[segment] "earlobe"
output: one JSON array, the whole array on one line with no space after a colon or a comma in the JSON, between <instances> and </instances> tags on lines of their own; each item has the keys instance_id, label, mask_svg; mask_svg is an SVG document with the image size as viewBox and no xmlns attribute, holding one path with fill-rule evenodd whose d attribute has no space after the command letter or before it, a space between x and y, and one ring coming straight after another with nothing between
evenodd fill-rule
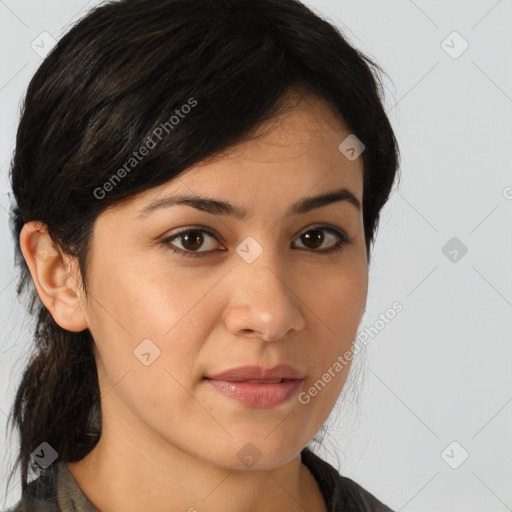
<instances>
[{"instance_id":1,"label":"earlobe","mask_svg":"<svg viewBox=\"0 0 512 512\"><path fill-rule=\"evenodd\" d=\"M48 234L46 225L38 221L31 221L24 225L20 234L20 246L24 257L29 269L38 294L42 302L47 308L57 324L64 329L75 332L79 332L88 328L85 315L82 306L82 298L83 294L78 266L73 264L72 258L62 254L57 250Z\"/></svg>"}]
</instances>

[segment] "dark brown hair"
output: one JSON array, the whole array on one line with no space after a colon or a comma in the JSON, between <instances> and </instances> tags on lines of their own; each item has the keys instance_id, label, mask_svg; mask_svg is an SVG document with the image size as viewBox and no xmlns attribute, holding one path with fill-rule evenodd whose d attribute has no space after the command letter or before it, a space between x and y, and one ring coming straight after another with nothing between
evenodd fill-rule
<instances>
[{"instance_id":1,"label":"dark brown hair","mask_svg":"<svg viewBox=\"0 0 512 512\"><path fill-rule=\"evenodd\" d=\"M83 280L83 289L87 293L87 256L94 223L101 212L138 193L170 181L191 166L251 137L255 129L282 112L288 92L299 91L324 99L343 122L366 146L362 155L364 166L363 217L368 261L381 210L388 199L399 165L398 145L382 104L383 88L378 65L349 44L339 30L297 0L123 0L106 2L91 11L62 37L31 79L24 101L11 168L12 189L16 201L11 217L17 263L22 271L16 292L30 291L29 312L37 317L33 352L18 387L10 419L19 432L19 452L14 469L21 463L22 488L26 488L29 471L41 471L30 455L44 441L56 450L62 462L80 461L97 444L101 431L100 393L93 351L93 339L88 329L78 333L63 330L40 301L20 250L19 235L24 223L35 220L45 223L55 248L77 259ZM144 158L127 168L136 151L149 142L157 128L168 127L165 134Z\"/></svg>"}]
</instances>

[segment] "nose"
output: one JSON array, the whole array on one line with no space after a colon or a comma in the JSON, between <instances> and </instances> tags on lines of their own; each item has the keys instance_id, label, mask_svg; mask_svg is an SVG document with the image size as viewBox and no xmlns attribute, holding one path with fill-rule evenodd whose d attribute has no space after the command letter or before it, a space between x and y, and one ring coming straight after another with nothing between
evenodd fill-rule
<instances>
[{"instance_id":1,"label":"nose","mask_svg":"<svg viewBox=\"0 0 512 512\"><path fill-rule=\"evenodd\" d=\"M305 320L301 310L304 305L304 297L299 297L294 293L290 273L279 270L271 258L270 251L264 251L252 264L240 260L230 274L230 301L224 312L224 322L228 330L234 335L238 337L258 338L268 342L280 340L294 332L299 332L305 328Z\"/></svg>"}]
</instances>

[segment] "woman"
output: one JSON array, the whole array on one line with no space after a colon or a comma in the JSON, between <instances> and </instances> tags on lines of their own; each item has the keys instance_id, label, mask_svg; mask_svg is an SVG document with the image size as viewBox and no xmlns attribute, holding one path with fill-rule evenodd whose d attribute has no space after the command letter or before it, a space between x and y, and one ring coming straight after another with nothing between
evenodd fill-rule
<instances>
[{"instance_id":1,"label":"woman","mask_svg":"<svg viewBox=\"0 0 512 512\"><path fill-rule=\"evenodd\" d=\"M18 259L23 271L17 293L28 287L33 296L29 312L37 314L36 351L23 376L12 410L13 425L19 430L22 497L13 510L138 511L390 511L379 499L314 454L307 446L328 417L347 379L356 332L365 308L370 251L381 210L388 198L398 167L399 149L382 105L376 65L348 44L338 30L296 0L123 0L98 6L67 33L44 61L29 85L18 132L12 167L12 187L16 202L12 219ZM29 470L37 477L28 484Z\"/></svg>"}]
</instances>

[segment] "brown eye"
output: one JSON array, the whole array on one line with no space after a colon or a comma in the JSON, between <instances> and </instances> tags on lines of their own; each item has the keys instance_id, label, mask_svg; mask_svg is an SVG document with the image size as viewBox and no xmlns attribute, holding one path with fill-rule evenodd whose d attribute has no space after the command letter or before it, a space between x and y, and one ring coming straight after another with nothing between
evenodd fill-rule
<instances>
[{"instance_id":1,"label":"brown eye","mask_svg":"<svg viewBox=\"0 0 512 512\"><path fill-rule=\"evenodd\" d=\"M216 240L216 236L208 230L202 229L186 229L170 237L163 240L163 244L174 253L186 256L199 256L203 253L210 253L214 252L215 244L213 244L213 249L210 241L210 247L205 250L197 250L203 247L208 239ZM175 241L180 242L182 247L175 247Z\"/></svg>"},{"instance_id":2,"label":"brown eye","mask_svg":"<svg viewBox=\"0 0 512 512\"><path fill-rule=\"evenodd\" d=\"M327 227L315 227L303 232L300 236L301 243L304 244L307 249L318 249L327 240L328 242L330 237L334 241L334 245L332 242L327 247L322 250L313 251L320 253L328 253L335 252L342 249L347 244L351 241L347 235L333 228Z\"/></svg>"},{"instance_id":3,"label":"brown eye","mask_svg":"<svg viewBox=\"0 0 512 512\"><path fill-rule=\"evenodd\" d=\"M324 240L324 236L321 229L312 229L301 235L301 240L305 243L307 247L312 248L316 248L320 246Z\"/></svg>"},{"instance_id":4,"label":"brown eye","mask_svg":"<svg viewBox=\"0 0 512 512\"><path fill-rule=\"evenodd\" d=\"M201 231L193 230L194 231L189 231L181 235L182 246L183 245L185 249L194 251L201 247L202 243L203 245L204 238L201 233Z\"/></svg>"}]
</instances>

